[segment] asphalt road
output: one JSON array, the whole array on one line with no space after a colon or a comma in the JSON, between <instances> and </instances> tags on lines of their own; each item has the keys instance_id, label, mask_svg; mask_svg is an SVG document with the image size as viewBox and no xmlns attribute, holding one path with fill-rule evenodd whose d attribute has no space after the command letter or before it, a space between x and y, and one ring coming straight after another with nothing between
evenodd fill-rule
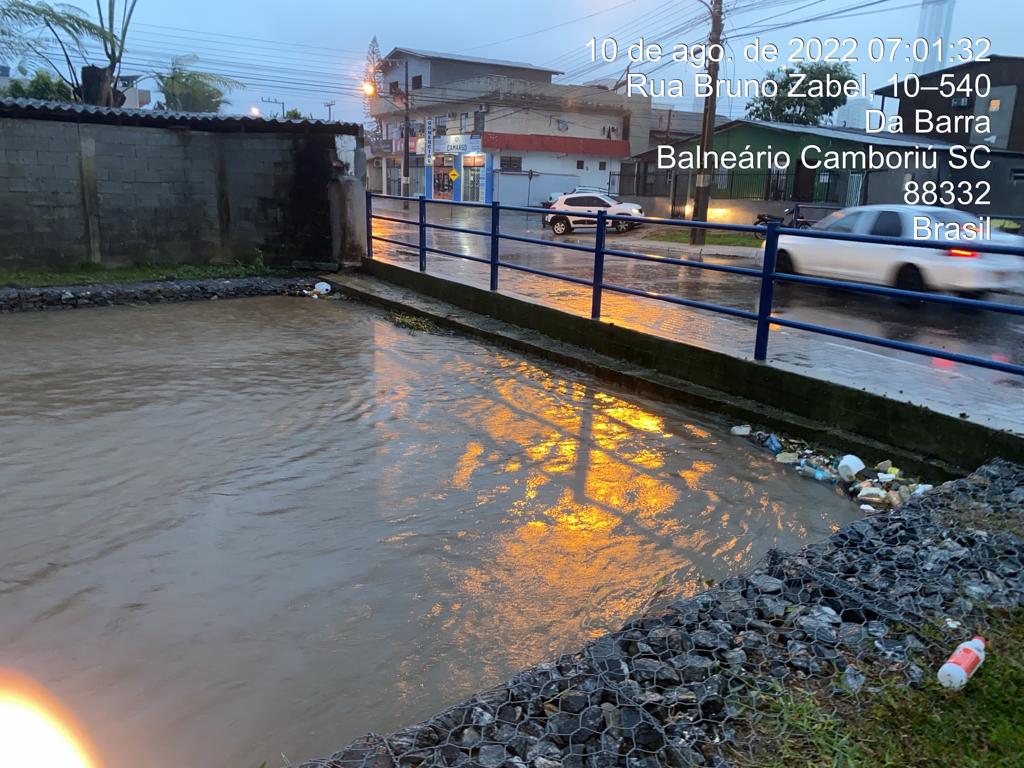
<instances>
[{"instance_id":1,"label":"asphalt road","mask_svg":"<svg viewBox=\"0 0 1024 768\"><path fill-rule=\"evenodd\" d=\"M964 414L983 422L1024 432L1024 377L814 334L774 328L769 347L770 363L930 406L958 416ZM775 313L790 319L1017 364L1024 364L1024 317L930 304L907 305L893 300L832 289L782 284L775 289ZM753 355L754 324L749 321L605 291L603 319L745 357ZM760 282L753 277L610 257L606 258L604 282L752 311L757 309ZM576 312L590 314L590 289L570 283L503 269L498 288ZM501 241L501 260L586 279L592 278L593 256L556 246ZM476 285L487 286L486 265L430 254L427 271ZM428 246L485 257L490 243L484 237L441 230L428 230ZM429 205L429 222L488 230L489 211ZM538 216L522 214L502 216L502 232L552 239L550 231L542 228ZM413 266L417 259L415 250L374 242L375 256ZM391 222L375 221L375 234L416 243L416 229ZM705 262L757 267L754 259L708 256ZM625 237L609 233L608 246L637 251L635 236L627 235L629 245L615 245ZM416 208L383 210L379 202L375 212L415 218ZM592 234L578 232L566 241L592 242ZM1007 303L1024 303L1018 294L992 297ZM670 255L651 242L642 251L654 255Z\"/></svg>"}]
</instances>

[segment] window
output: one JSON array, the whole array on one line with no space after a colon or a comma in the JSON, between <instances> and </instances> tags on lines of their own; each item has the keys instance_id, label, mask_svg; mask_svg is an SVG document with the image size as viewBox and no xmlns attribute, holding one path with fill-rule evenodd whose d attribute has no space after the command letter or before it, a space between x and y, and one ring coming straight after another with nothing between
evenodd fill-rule
<instances>
[{"instance_id":1,"label":"window","mask_svg":"<svg viewBox=\"0 0 1024 768\"><path fill-rule=\"evenodd\" d=\"M437 115L434 119L434 131L436 135L446 135L447 131L447 124L448 120L447 115Z\"/></svg>"},{"instance_id":2,"label":"window","mask_svg":"<svg viewBox=\"0 0 1024 768\"><path fill-rule=\"evenodd\" d=\"M994 113L999 112L1001 108L1001 99L995 98L990 100L989 107L989 112Z\"/></svg>"},{"instance_id":3,"label":"window","mask_svg":"<svg viewBox=\"0 0 1024 768\"><path fill-rule=\"evenodd\" d=\"M391 139L395 137L396 133L394 124L390 123L386 123L384 126L384 139Z\"/></svg>"},{"instance_id":4,"label":"window","mask_svg":"<svg viewBox=\"0 0 1024 768\"><path fill-rule=\"evenodd\" d=\"M599 171L603 171L607 170L607 162L605 161L600 161L599 164Z\"/></svg>"},{"instance_id":5,"label":"window","mask_svg":"<svg viewBox=\"0 0 1024 768\"><path fill-rule=\"evenodd\" d=\"M586 208L608 208L611 204L601 198L594 196L579 196L566 199L566 204L572 206Z\"/></svg>"},{"instance_id":6,"label":"window","mask_svg":"<svg viewBox=\"0 0 1024 768\"><path fill-rule=\"evenodd\" d=\"M1012 184L1016 185L1024 182L1024 168L1014 168L1010 170L1010 179Z\"/></svg>"},{"instance_id":7,"label":"window","mask_svg":"<svg viewBox=\"0 0 1024 768\"><path fill-rule=\"evenodd\" d=\"M459 132L463 134L467 133L470 127L469 118L469 113L461 113L459 120Z\"/></svg>"},{"instance_id":8,"label":"window","mask_svg":"<svg viewBox=\"0 0 1024 768\"><path fill-rule=\"evenodd\" d=\"M577 170L584 170L585 166L584 160L577 160L576 162L576 166Z\"/></svg>"},{"instance_id":9,"label":"window","mask_svg":"<svg viewBox=\"0 0 1024 768\"><path fill-rule=\"evenodd\" d=\"M389 82L389 94L398 94L400 91L400 85L397 80Z\"/></svg>"},{"instance_id":10,"label":"window","mask_svg":"<svg viewBox=\"0 0 1024 768\"><path fill-rule=\"evenodd\" d=\"M854 232L861 222L865 214L863 211L855 211L851 213L845 213L841 211L836 211L814 225L814 228L839 233L849 233Z\"/></svg>"},{"instance_id":11,"label":"window","mask_svg":"<svg viewBox=\"0 0 1024 768\"><path fill-rule=\"evenodd\" d=\"M508 156L502 155L500 162L500 171L518 172L522 171L522 156Z\"/></svg>"},{"instance_id":12,"label":"window","mask_svg":"<svg viewBox=\"0 0 1024 768\"><path fill-rule=\"evenodd\" d=\"M478 134L484 132L485 118L485 112L481 111L475 111L473 117L473 132Z\"/></svg>"},{"instance_id":13,"label":"window","mask_svg":"<svg viewBox=\"0 0 1024 768\"><path fill-rule=\"evenodd\" d=\"M900 215L893 211L882 211L878 215L872 228L870 234L878 236L897 237L901 237L903 233L902 228L902 221Z\"/></svg>"},{"instance_id":14,"label":"window","mask_svg":"<svg viewBox=\"0 0 1024 768\"><path fill-rule=\"evenodd\" d=\"M411 78L411 89L413 90L422 89L422 75L416 75Z\"/></svg>"}]
</instances>

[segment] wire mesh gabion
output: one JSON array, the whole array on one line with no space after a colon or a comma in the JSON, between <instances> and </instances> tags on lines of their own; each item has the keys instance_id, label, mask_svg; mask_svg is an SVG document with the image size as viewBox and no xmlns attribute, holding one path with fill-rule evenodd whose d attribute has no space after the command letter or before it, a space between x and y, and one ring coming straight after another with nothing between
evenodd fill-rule
<instances>
[{"instance_id":1,"label":"wire mesh gabion","mask_svg":"<svg viewBox=\"0 0 1024 768\"><path fill-rule=\"evenodd\" d=\"M366 734L329 758L307 762L301 768L675 768L727 765L771 730L758 725L764 699L792 687L807 688L856 704L883 678L918 686L955 645L983 628L990 611L1024 606L1024 467L996 459L965 478L908 501L893 512L874 514L846 525L828 539L792 555L772 550L751 572L728 579L702 593L643 616L569 654L518 673L508 681L445 710L426 721L387 736Z\"/></svg>"}]
</instances>

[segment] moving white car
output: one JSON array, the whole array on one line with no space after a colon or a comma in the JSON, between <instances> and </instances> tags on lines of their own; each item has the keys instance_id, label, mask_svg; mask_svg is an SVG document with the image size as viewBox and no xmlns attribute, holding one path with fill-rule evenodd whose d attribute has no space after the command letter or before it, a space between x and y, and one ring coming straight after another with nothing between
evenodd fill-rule
<instances>
[{"instance_id":1,"label":"moving white car","mask_svg":"<svg viewBox=\"0 0 1024 768\"><path fill-rule=\"evenodd\" d=\"M927 238L949 240L949 248L942 249L823 239L804 238L794 235L780 235L777 271L888 286L915 291L942 291L977 298L993 291L1021 288L1024 284L1024 256L985 253L985 243L1024 247L1024 237L993 231L990 239L968 239L947 234L947 225L952 224L962 232L984 232L984 222L975 215L955 210L935 207L900 205L870 205L847 208L834 212L812 226L813 230L913 239L924 223L934 233L936 224L942 225L943 236Z\"/></svg>"},{"instance_id":2,"label":"moving white car","mask_svg":"<svg viewBox=\"0 0 1024 768\"><path fill-rule=\"evenodd\" d=\"M544 225L550 225L554 234L561 235L571 233L575 228L596 227L596 217L573 216L577 213L596 214L603 209L608 215L643 216L642 207L637 203L621 201L609 194L597 193L586 193L582 194L570 193L559 196L550 207L552 212L544 217ZM635 222L612 221L610 226L617 232L625 232L640 225Z\"/></svg>"}]
</instances>

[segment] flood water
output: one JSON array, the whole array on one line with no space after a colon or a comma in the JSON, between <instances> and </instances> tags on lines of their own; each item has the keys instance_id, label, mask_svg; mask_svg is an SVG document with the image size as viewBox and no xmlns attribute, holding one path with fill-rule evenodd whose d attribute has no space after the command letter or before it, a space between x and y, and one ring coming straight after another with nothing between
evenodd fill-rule
<instances>
[{"instance_id":1,"label":"flood water","mask_svg":"<svg viewBox=\"0 0 1024 768\"><path fill-rule=\"evenodd\" d=\"M658 588L667 599L750 564L772 547L794 548L824 536L859 513L828 487L799 478L707 416L619 392L585 376L461 337L416 333L397 327L380 311L345 301L308 301L284 297L0 317L0 667L15 668L46 686L83 720L107 768L254 768L328 754L368 730L384 732L420 719L531 664L571 648L634 615Z\"/></svg>"}]
</instances>

